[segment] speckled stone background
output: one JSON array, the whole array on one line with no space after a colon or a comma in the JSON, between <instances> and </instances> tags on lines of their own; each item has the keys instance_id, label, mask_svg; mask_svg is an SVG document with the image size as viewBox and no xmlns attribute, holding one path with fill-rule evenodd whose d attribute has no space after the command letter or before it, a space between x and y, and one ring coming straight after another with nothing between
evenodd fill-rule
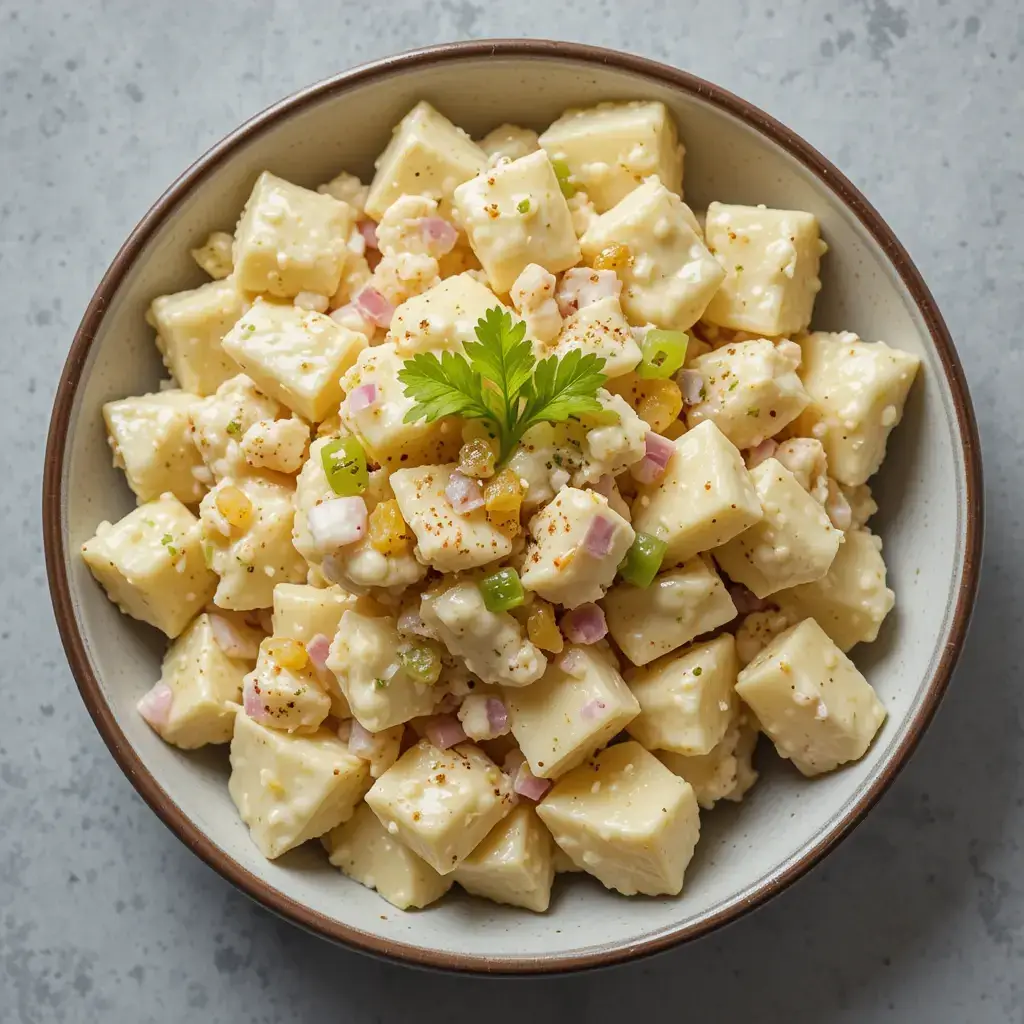
<instances>
[{"instance_id":1,"label":"speckled stone background","mask_svg":"<svg viewBox=\"0 0 1024 1024\"><path fill-rule=\"evenodd\" d=\"M490 1022L597 1022L647 1018L723 1021L1024 1022L1024 694L1021 675L1024 583L1022 372L1024 308L1024 58L1024 17L1014 0L597 0L571 4L388 0L373 6L339 0L149 0L0 0L0 686L0 1023L162 1022L435 1021L483 1016ZM984 440L989 505L985 578L970 640L950 694L911 764L857 832L821 867L759 913L699 943L636 966L562 979L488 981L419 973L342 951L277 920L240 895L177 842L144 805L110 758L78 699L53 626L43 567L38 517L41 459L52 394L74 328L101 273L136 220L179 171L241 120L296 88L356 63L423 43L525 33L629 48L705 75L770 110L835 160L870 197L906 243L937 296L966 364Z\"/></svg>"}]
</instances>

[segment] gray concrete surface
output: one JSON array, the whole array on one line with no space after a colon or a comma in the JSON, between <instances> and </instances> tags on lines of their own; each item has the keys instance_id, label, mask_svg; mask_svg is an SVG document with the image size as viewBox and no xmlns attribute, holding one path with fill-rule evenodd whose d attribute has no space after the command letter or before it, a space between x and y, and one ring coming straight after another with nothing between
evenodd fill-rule
<instances>
[{"instance_id":1,"label":"gray concrete surface","mask_svg":"<svg viewBox=\"0 0 1024 1024\"><path fill-rule=\"evenodd\" d=\"M647 1016L719 1021L1024 1022L1024 700L1020 672L1024 562L1024 430L1020 419L1024 309L1024 147L1018 134L1024 107L1024 20L1013 0L688 0L604 0L560 5L534 0L502 5L466 0L391 0L371 6L333 0L254 0L214 4L193 0L0 0L0 686L0 1022L149 1022L434 1021L483 1015L491 1022L609 1021ZM589 976L535 981L467 980L415 972L340 951L273 918L233 890L178 843L143 804L111 760L78 700L52 624L42 563L38 509L43 438L55 382L83 306L119 243L154 198L181 169L240 120L301 85L364 60L427 42L490 35L540 35L629 48L703 74L769 109L830 156L862 187L907 244L939 299L966 364L984 437L989 503L985 580L971 639L950 695L915 758L876 810L828 862L761 912L704 941L643 964Z\"/></svg>"}]
</instances>

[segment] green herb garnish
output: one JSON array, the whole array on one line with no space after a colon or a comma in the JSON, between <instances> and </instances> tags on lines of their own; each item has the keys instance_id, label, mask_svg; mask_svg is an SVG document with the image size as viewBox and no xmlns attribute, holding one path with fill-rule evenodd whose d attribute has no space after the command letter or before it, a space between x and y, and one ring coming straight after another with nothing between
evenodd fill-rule
<instances>
[{"instance_id":1,"label":"green herb garnish","mask_svg":"<svg viewBox=\"0 0 1024 1024\"><path fill-rule=\"evenodd\" d=\"M227 424L226 431L230 436L239 436L242 432L241 424L238 419L233 419Z\"/></svg>"},{"instance_id":2,"label":"green herb garnish","mask_svg":"<svg viewBox=\"0 0 1024 1024\"><path fill-rule=\"evenodd\" d=\"M398 375L406 396L416 403L405 415L405 422L430 421L454 415L491 422L500 441L499 463L508 457L528 429L539 422L563 422L578 415L599 414L603 410L596 393L606 381L603 358L573 350L561 358L553 356L536 363L531 344L526 338L526 325L497 306L478 321L475 331L478 341L464 344L466 355L444 351L439 358L433 353L420 353L405 362Z\"/></svg>"}]
</instances>

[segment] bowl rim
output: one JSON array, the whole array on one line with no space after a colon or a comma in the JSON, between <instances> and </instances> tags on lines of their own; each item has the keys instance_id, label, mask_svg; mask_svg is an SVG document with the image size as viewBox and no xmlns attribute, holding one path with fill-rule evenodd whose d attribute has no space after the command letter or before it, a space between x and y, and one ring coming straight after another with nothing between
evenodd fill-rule
<instances>
[{"instance_id":1,"label":"bowl rim","mask_svg":"<svg viewBox=\"0 0 1024 1024\"><path fill-rule=\"evenodd\" d=\"M846 837L884 793L913 752L942 699L965 640L980 577L983 528L983 487L979 432L964 373L950 335L934 299L911 258L881 215L832 163L788 127L744 99L686 71L630 53L577 43L537 39L487 39L434 45L382 58L334 75L301 90L258 113L214 145L173 182L131 232L97 286L77 330L57 387L48 433L43 474L42 513L46 568L54 611L64 650L83 700L106 745L135 789L171 831L217 872L261 905L303 928L358 951L417 966L466 972L517 974L563 973L619 963L659 952L708 933L760 907L812 868ZM195 185L241 145L266 128L333 93L418 68L487 56L556 60L611 67L652 79L688 94L744 122L797 159L846 207L880 246L918 310L940 360L952 396L964 461L966 537L961 577L949 634L930 681L900 745L893 751L861 798L790 867L764 881L751 897L738 898L704 918L641 941L577 953L508 958L446 952L392 941L334 920L294 900L252 874L197 827L159 785L119 727L92 670L74 612L64 546L63 476L67 431L86 359L110 301L146 242Z\"/></svg>"}]
</instances>

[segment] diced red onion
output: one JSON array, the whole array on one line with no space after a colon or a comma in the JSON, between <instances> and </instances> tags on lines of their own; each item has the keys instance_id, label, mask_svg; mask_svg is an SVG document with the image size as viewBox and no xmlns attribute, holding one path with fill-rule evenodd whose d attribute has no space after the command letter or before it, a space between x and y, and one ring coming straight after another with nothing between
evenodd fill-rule
<instances>
[{"instance_id":1,"label":"diced red onion","mask_svg":"<svg viewBox=\"0 0 1024 1024\"><path fill-rule=\"evenodd\" d=\"M385 328L389 327L395 312L395 306L388 301L379 291L371 286L365 286L354 298L354 304L363 315L377 326Z\"/></svg>"},{"instance_id":2,"label":"diced red onion","mask_svg":"<svg viewBox=\"0 0 1024 1024\"><path fill-rule=\"evenodd\" d=\"M631 468L631 474L640 484L652 484L663 476L670 460L675 451L675 447L672 441L650 430L646 435L645 446L645 457Z\"/></svg>"},{"instance_id":3,"label":"diced red onion","mask_svg":"<svg viewBox=\"0 0 1024 1024\"><path fill-rule=\"evenodd\" d=\"M317 633L304 645L310 661L319 674L327 671L326 661L330 651L331 641L326 635Z\"/></svg>"},{"instance_id":4,"label":"diced red onion","mask_svg":"<svg viewBox=\"0 0 1024 1024\"><path fill-rule=\"evenodd\" d=\"M365 535L367 527L367 509L362 496L330 498L311 508L307 514L307 523L314 545L318 552L325 555L359 540Z\"/></svg>"},{"instance_id":5,"label":"diced red onion","mask_svg":"<svg viewBox=\"0 0 1024 1024\"><path fill-rule=\"evenodd\" d=\"M377 225L371 220L365 219L357 222L357 227L365 242L367 248L375 250L379 250L379 244L377 236Z\"/></svg>"},{"instance_id":6,"label":"diced red onion","mask_svg":"<svg viewBox=\"0 0 1024 1024\"><path fill-rule=\"evenodd\" d=\"M702 401L701 393L705 387L703 378L700 372L691 368L686 368L679 371L676 377L676 381L680 388L685 405L696 405Z\"/></svg>"},{"instance_id":7,"label":"diced red onion","mask_svg":"<svg viewBox=\"0 0 1024 1024\"><path fill-rule=\"evenodd\" d=\"M422 238L427 247L429 253L435 257L447 254L454 248L458 239L458 231L451 223L440 217L428 217L420 220L419 225Z\"/></svg>"},{"instance_id":8,"label":"diced red onion","mask_svg":"<svg viewBox=\"0 0 1024 1024\"><path fill-rule=\"evenodd\" d=\"M778 443L773 438L767 438L754 447L750 448L747 454L747 465L748 469L752 469L763 462L767 459L773 457L778 447Z\"/></svg>"},{"instance_id":9,"label":"diced red onion","mask_svg":"<svg viewBox=\"0 0 1024 1024\"><path fill-rule=\"evenodd\" d=\"M456 513L463 515L481 507L486 503L480 483L476 480L466 476L456 469L451 474L445 488L445 494Z\"/></svg>"},{"instance_id":10,"label":"diced red onion","mask_svg":"<svg viewBox=\"0 0 1024 1024\"><path fill-rule=\"evenodd\" d=\"M253 661L257 658L259 651L259 640L254 632L240 628L228 618L215 614L209 614L211 633L215 643L227 657L240 660Z\"/></svg>"},{"instance_id":11,"label":"diced red onion","mask_svg":"<svg viewBox=\"0 0 1024 1024\"><path fill-rule=\"evenodd\" d=\"M377 750L376 740L374 734L365 729L357 720L353 719L351 723L348 741L349 751L355 756L368 761L372 759Z\"/></svg>"},{"instance_id":12,"label":"diced red onion","mask_svg":"<svg viewBox=\"0 0 1024 1024\"><path fill-rule=\"evenodd\" d=\"M251 673L244 678L243 687L243 708L246 715L258 723L266 719L266 708L257 690L255 674Z\"/></svg>"},{"instance_id":13,"label":"diced red onion","mask_svg":"<svg viewBox=\"0 0 1024 1024\"><path fill-rule=\"evenodd\" d=\"M443 750L467 740L467 736L460 721L451 714L432 716L424 722L425 735L433 745Z\"/></svg>"},{"instance_id":14,"label":"diced red onion","mask_svg":"<svg viewBox=\"0 0 1024 1024\"><path fill-rule=\"evenodd\" d=\"M355 413L361 412L375 404L378 396L376 383L369 383L355 388L347 395L347 407L350 412Z\"/></svg>"},{"instance_id":15,"label":"diced red onion","mask_svg":"<svg viewBox=\"0 0 1024 1024\"><path fill-rule=\"evenodd\" d=\"M728 592L739 614L743 615L764 610L773 606L769 601L759 598L743 585L735 582L730 582L727 587Z\"/></svg>"},{"instance_id":16,"label":"diced red onion","mask_svg":"<svg viewBox=\"0 0 1024 1024\"><path fill-rule=\"evenodd\" d=\"M486 710L488 722L491 728L491 736L486 738L494 738L505 734L509 728L509 717L506 707L502 701L496 698L488 697L486 701Z\"/></svg>"},{"instance_id":17,"label":"diced red onion","mask_svg":"<svg viewBox=\"0 0 1024 1024\"><path fill-rule=\"evenodd\" d=\"M605 702L595 699L586 702L582 707L580 711L580 717L586 721L591 721L599 718L607 706Z\"/></svg>"},{"instance_id":18,"label":"diced red onion","mask_svg":"<svg viewBox=\"0 0 1024 1024\"><path fill-rule=\"evenodd\" d=\"M585 662L582 653L578 650L570 648L559 658L557 663L559 668L568 675L579 678L583 675L585 667Z\"/></svg>"},{"instance_id":19,"label":"diced red onion","mask_svg":"<svg viewBox=\"0 0 1024 1024\"><path fill-rule=\"evenodd\" d=\"M552 785L551 780L535 777L524 762L518 769L513 782L513 789L517 794L533 801L539 801Z\"/></svg>"},{"instance_id":20,"label":"diced red onion","mask_svg":"<svg viewBox=\"0 0 1024 1024\"><path fill-rule=\"evenodd\" d=\"M562 632L571 643L584 644L593 644L604 638L607 634L608 630L604 612L597 604L587 602L566 613L561 620L560 625Z\"/></svg>"},{"instance_id":21,"label":"diced red onion","mask_svg":"<svg viewBox=\"0 0 1024 1024\"><path fill-rule=\"evenodd\" d=\"M149 725L158 731L167 725L173 702L173 692L169 686L162 682L158 682L138 701L137 706L138 713Z\"/></svg>"},{"instance_id":22,"label":"diced red onion","mask_svg":"<svg viewBox=\"0 0 1024 1024\"><path fill-rule=\"evenodd\" d=\"M591 304L608 297L618 297L621 292L622 284L615 272L610 270L597 270L586 268L574 268L567 271L563 276L555 297L563 317L567 317Z\"/></svg>"},{"instance_id":23,"label":"diced red onion","mask_svg":"<svg viewBox=\"0 0 1024 1024\"><path fill-rule=\"evenodd\" d=\"M603 558L608 555L611 549L615 531L614 523L609 519L597 514L591 521L583 540L583 545L588 554L596 558Z\"/></svg>"}]
</instances>

